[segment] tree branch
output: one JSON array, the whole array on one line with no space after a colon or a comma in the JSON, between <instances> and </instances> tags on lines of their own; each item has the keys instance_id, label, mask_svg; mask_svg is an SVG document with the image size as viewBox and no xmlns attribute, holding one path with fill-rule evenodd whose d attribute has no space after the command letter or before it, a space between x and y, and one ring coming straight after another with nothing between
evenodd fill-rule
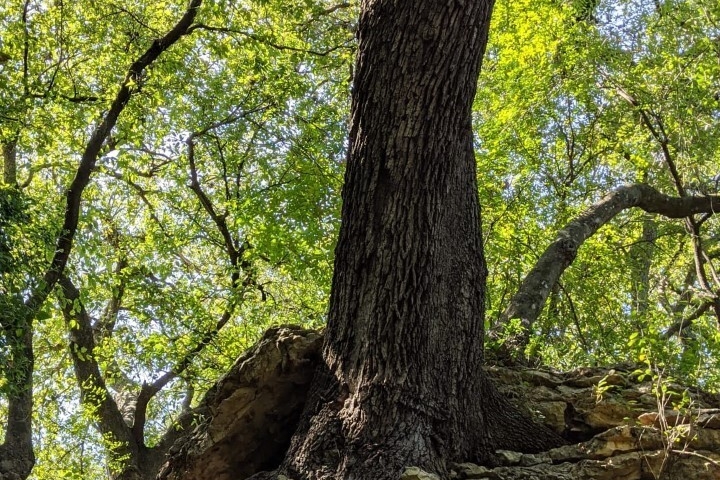
<instances>
[{"instance_id":1,"label":"tree branch","mask_svg":"<svg viewBox=\"0 0 720 480\"><path fill-rule=\"evenodd\" d=\"M712 305L713 301L704 301L692 312L688 316L673 324L663 333L662 338L668 339L675 335L681 335L684 329L691 326L693 322L699 318L709 310Z\"/></svg>"},{"instance_id":2,"label":"tree branch","mask_svg":"<svg viewBox=\"0 0 720 480\"><path fill-rule=\"evenodd\" d=\"M149 212L150 216L153 220L163 232L167 231L157 215L155 208L148 198L148 193L152 193L145 189L141 186L120 173L108 168L101 168L100 171L106 175L122 182L126 184L130 187L137 193L141 200L146 206Z\"/></svg>"},{"instance_id":3,"label":"tree branch","mask_svg":"<svg viewBox=\"0 0 720 480\"><path fill-rule=\"evenodd\" d=\"M97 344L112 335L125 291L127 281L122 274L123 270L127 268L128 264L127 258L123 256L116 264L113 272L115 277L118 278L117 283L112 287L111 297L97 322L92 326L93 340Z\"/></svg>"},{"instance_id":4,"label":"tree branch","mask_svg":"<svg viewBox=\"0 0 720 480\"><path fill-rule=\"evenodd\" d=\"M519 319L524 331L521 336L513 340L512 348L523 347L527 344L530 330L543 308L552 287L575 258L579 247L600 228L623 210L636 207L650 213L656 213L669 218L683 218L700 213L712 214L720 210L720 195L673 197L663 194L647 184L634 184L621 187L606 196L564 227L525 278L491 333L497 335L501 328L512 319Z\"/></svg>"},{"instance_id":5,"label":"tree branch","mask_svg":"<svg viewBox=\"0 0 720 480\"><path fill-rule=\"evenodd\" d=\"M212 26L204 24L197 24L192 27L192 29L203 30L220 33L239 35L243 36L260 43L282 51L290 51L304 53L316 56L326 56L333 52L345 47L347 43L334 46L330 48L321 51L310 49L305 49L277 43L264 36L253 33L249 31L220 27Z\"/></svg>"},{"instance_id":6,"label":"tree branch","mask_svg":"<svg viewBox=\"0 0 720 480\"><path fill-rule=\"evenodd\" d=\"M202 0L191 0L183 16L178 22L164 37L155 40L145 53L130 66L114 100L104 118L94 130L87 144L75 176L66 194L66 204L63 225L57 238L55 252L42 281L29 297L26 304L32 312L39 309L62 274L68 261L79 220L81 197L88 184L104 142L114 127L119 116L126 106L137 86L143 71L150 65L165 51L189 32Z\"/></svg>"},{"instance_id":7,"label":"tree branch","mask_svg":"<svg viewBox=\"0 0 720 480\"><path fill-rule=\"evenodd\" d=\"M81 300L79 291L68 277L63 275L58 281L63 295L61 299L62 309L69 335L69 348L77 380L81 393L81 400L98 418L97 426L103 435L110 435L113 440L120 443L113 453L119 458L129 455L129 460L137 463L139 444L132 437L130 429L126 424L118 406L107 388L95 356L95 342L90 317Z\"/></svg>"},{"instance_id":8,"label":"tree branch","mask_svg":"<svg viewBox=\"0 0 720 480\"><path fill-rule=\"evenodd\" d=\"M34 357L32 341L33 331L33 320L63 274L70 254L79 219L82 194L87 186L105 140L113 129L119 116L127 104L143 71L184 35L188 34L202 0L190 0L187 10L175 26L162 38L154 41L144 54L131 65L108 111L92 133L83 153L74 178L66 192L63 224L57 236L54 254L42 278L31 291L23 303L16 322L18 327L7 337L10 343L16 372L15 387L8 395L8 417L4 443L0 447L0 477L6 475L19 478L27 478L34 463L31 422L33 402L32 380ZM28 17L30 2L26 0L23 7L22 20L24 31L23 58L23 94L27 97L29 93L29 36ZM2 312L0 318L8 313Z\"/></svg>"},{"instance_id":9,"label":"tree branch","mask_svg":"<svg viewBox=\"0 0 720 480\"><path fill-rule=\"evenodd\" d=\"M144 436L144 428L146 421L147 406L153 397L163 388L187 369L195 358L218 334L231 318L238 304L242 300L242 296L238 297L236 290L248 288L252 284L263 290L257 283L255 274L249 261L242 258L245 251L250 247L247 242L241 243L239 239L234 239L227 224L226 214L218 214L216 209L211 200L200 184L195 155L195 143L196 139L206 135L214 129L229 125L260 109L239 113L232 113L225 118L191 134L186 141L188 150L187 154L191 180L190 187L200 203L215 225L223 240L223 244L232 268L230 278L233 292L220 318L213 329L205 333L196 345L169 371L163 374L151 383L144 383L138 397L133 425L133 434L138 441ZM240 270L246 271L245 278L240 282Z\"/></svg>"}]
</instances>

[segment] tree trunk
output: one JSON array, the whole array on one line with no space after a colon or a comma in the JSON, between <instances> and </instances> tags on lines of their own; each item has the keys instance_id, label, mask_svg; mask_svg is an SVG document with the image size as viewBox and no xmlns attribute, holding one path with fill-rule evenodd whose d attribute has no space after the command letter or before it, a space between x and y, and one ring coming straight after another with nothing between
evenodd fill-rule
<instances>
[{"instance_id":1,"label":"tree trunk","mask_svg":"<svg viewBox=\"0 0 720 480\"><path fill-rule=\"evenodd\" d=\"M414 465L430 471L446 472L446 461L487 461L493 449L539 450L558 444L559 439L508 409L482 370L483 346L485 266L482 247L471 112L482 55L486 45L492 0L394 2L379 0L362 2L348 160L343 197L342 225L337 248L322 371L317 373L309 402L280 471L294 479L395 479L406 465Z\"/></svg>"},{"instance_id":2,"label":"tree trunk","mask_svg":"<svg viewBox=\"0 0 720 480\"><path fill-rule=\"evenodd\" d=\"M11 139L2 143L3 163L3 180L4 184L12 186L17 186L17 136L15 136Z\"/></svg>"},{"instance_id":3,"label":"tree trunk","mask_svg":"<svg viewBox=\"0 0 720 480\"><path fill-rule=\"evenodd\" d=\"M635 319L644 319L649 307L650 279L650 272L652 265L658 234L656 222L651 214L643 214L642 235L641 240L630 248L631 263L630 267L632 288L631 294L632 298L631 312Z\"/></svg>"},{"instance_id":4,"label":"tree trunk","mask_svg":"<svg viewBox=\"0 0 720 480\"><path fill-rule=\"evenodd\" d=\"M22 303L20 299L8 294L9 301L3 304L4 311L0 312L0 323L2 327L4 339L9 346L8 362L3 367L3 373L9 381L6 388L8 408L5 424L4 441L0 447L0 480L24 480L29 476L35 462L32 433L33 383L34 354L32 340L32 317Z\"/></svg>"}]
</instances>

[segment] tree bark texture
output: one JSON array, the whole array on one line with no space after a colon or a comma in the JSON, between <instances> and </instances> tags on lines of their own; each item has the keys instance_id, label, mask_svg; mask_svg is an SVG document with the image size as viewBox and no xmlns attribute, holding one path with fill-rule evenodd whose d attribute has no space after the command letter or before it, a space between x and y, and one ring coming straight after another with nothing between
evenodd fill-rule
<instances>
[{"instance_id":1,"label":"tree bark texture","mask_svg":"<svg viewBox=\"0 0 720 480\"><path fill-rule=\"evenodd\" d=\"M702 213L710 215L720 210L720 196L716 195L673 197L663 194L647 184L640 183L623 186L610 193L564 227L525 278L520 288L511 300L492 332L497 332L510 320L519 319L523 328L523 333L508 340L506 349L515 354L522 351L528 342L531 329L541 312L553 286L564 272L573 262L581 245L621 211L634 207L670 218L683 218Z\"/></svg>"},{"instance_id":2,"label":"tree bark texture","mask_svg":"<svg viewBox=\"0 0 720 480\"><path fill-rule=\"evenodd\" d=\"M343 196L342 225L337 249L326 338L323 350L324 364L314 382L309 403L280 471L294 479L396 479L406 465L417 465L428 471L445 472L445 461L486 460L493 449L513 445L516 449L539 450L557 443L556 438L507 409L482 370L483 351L484 289L486 274L483 252L470 111L488 31L493 0L396 2L377 0L362 2L348 159Z\"/></svg>"},{"instance_id":3,"label":"tree bark texture","mask_svg":"<svg viewBox=\"0 0 720 480\"><path fill-rule=\"evenodd\" d=\"M8 389L8 411L5 423L4 441L0 447L0 480L23 480L29 476L35 463L32 433L33 381L34 359L31 315L18 298L16 303L9 303L16 306L0 313L0 323L3 329L3 335L9 346L8 364L2 369L7 378L12 380Z\"/></svg>"}]
</instances>

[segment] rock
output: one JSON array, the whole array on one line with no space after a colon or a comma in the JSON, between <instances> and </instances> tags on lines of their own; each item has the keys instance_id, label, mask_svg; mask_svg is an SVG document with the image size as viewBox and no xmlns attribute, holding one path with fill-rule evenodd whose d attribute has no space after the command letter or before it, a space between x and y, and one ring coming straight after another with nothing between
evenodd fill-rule
<instances>
[{"instance_id":1,"label":"rock","mask_svg":"<svg viewBox=\"0 0 720 480\"><path fill-rule=\"evenodd\" d=\"M717 480L720 476L720 436L718 430L699 430L696 435L689 437L687 445L683 442L666 448L663 442L664 437L656 428L623 426L608 430L586 442L561 447L542 454L528 455L505 451L498 451L500 467L489 468L466 463L453 466L453 474L462 479L531 480L571 479L606 480L639 480L649 478L659 478L662 472L666 477L691 480ZM708 446L715 451L704 450Z\"/></svg>"},{"instance_id":2,"label":"rock","mask_svg":"<svg viewBox=\"0 0 720 480\"><path fill-rule=\"evenodd\" d=\"M549 464L526 467L519 466L513 467L500 467L492 469L487 469L483 467L473 466L470 464L462 464L465 465L464 471L458 472L458 478L463 479L481 479L504 480L577 480L584 477L579 477L573 476L573 465L569 464L553 465Z\"/></svg>"},{"instance_id":3,"label":"rock","mask_svg":"<svg viewBox=\"0 0 720 480\"><path fill-rule=\"evenodd\" d=\"M709 413L701 412L697 419L697 423L704 428L709 429L720 429L720 413Z\"/></svg>"},{"instance_id":4,"label":"rock","mask_svg":"<svg viewBox=\"0 0 720 480\"><path fill-rule=\"evenodd\" d=\"M493 478L498 479L497 474L493 473L493 469L488 468L470 463L454 464L452 470L459 479L491 479Z\"/></svg>"},{"instance_id":5,"label":"rock","mask_svg":"<svg viewBox=\"0 0 720 480\"><path fill-rule=\"evenodd\" d=\"M591 460L587 459L574 462L565 462L553 464L548 463L531 466L505 466L492 469L468 463L454 465L452 474L461 479L523 480L640 480L658 478L674 478L686 480L717 480L720 476L720 468L716 464L720 456L712 452L701 452L701 456L674 454L672 461L664 462L666 454L661 450L643 452L632 452L614 455L606 459Z\"/></svg>"},{"instance_id":6,"label":"rock","mask_svg":"<svg viewBox=\"0 0 720 480\"><path fill-rule=\"evenodd\" d=\"M261 470L270 470L277 466L287 448L305 402L306 393L312 379L322 343L322 337L318 332L293 326L270 329L255 346L238 359L229 372L210 389L196 410L204 415L197 418L197 426L190 434L180 439L172 448L170 457L158 476L158 480L218 480L243 479Z\"/></svg>"},{"instance_id":7,"label":"rock","mask_svg":"<svg viewBox=\"0 0 720 480\"><path fill-rule=\"evenodd\" d=\"M497 459L501 465L511 466L520 464L523 454L521 453L503 450L497 450L496 453Z\"/></svg>"},{"instance_id":8,"label":"rock","mask_svg":"<svg viewBox=\"0 0 720 480\"><path fill-rule=\"evenodd\" d=\"M669 429L663 433L652 382L639 382L633 374L634 366L611 369L595 367L566 372L523 368L488 367L487 372L507 398L521 410L576 443L540 453L527 454L505 450L496 452L494 468L464 462L450 465L450 479L530 480L646 480L665 476L687 480L719 480L720 473L720 397L697 391L690 392L695 407L690 414L669 410L664 413ZM279 464L296 426L319 357L322 339L319 333L296 327L280 327L268 331L258 343L238 360L229 372L210 389L195 411L196 426L176 443L158 480L242 480L254 474L256 480L291 480L274 472L256 473L262 470L271 470ZM410 465L402 474L402 480L449 480Z\"/></svg>"},{"instance_id":9,"label":"rock","mask_svg":"<svg viewBox=\"0 0 720 480\"><path fill-rule=\"evenodd\" d=\"M535 405L535 409L533 417L536 421L543 423L558 433L562 434L567 428L566 417L567 403L561 400L559 401L543 401L539 402Z\"/></svg>"},{"instance_id":10,"label":"rock","mask_svg":"<svg viewBox=\"0 0 720 480\"><path fill-rule=\"evenodd\" d=\"M600 430L614 427L626 424L634 417L636 413L632 407L617 399L613 398L605 401L596 402L594 406L589 406L584 417L585 423L593 430Z\"/></svg>"},{"instance_id":11,"label":"rock","mask_svg":"<svg viewBox=\"0 0 720 480\"><path fill-rule=\"evenodd\" d=\"M400 480L441 480L437 475L426 472L417 467L408 467L403 473L400 478Z\"/></svg>"},{"instance_id":12,"label":"rock","mask_svg":"<svg viewBox=\"0 0 720 480\"><path fill-rule=\"evenodd\" d=\"M649 426L654 426L658 420L659 414L656 412L647 412L642 414L637 417L638 422L642 425Z\"/></svg>"}]
</instances>

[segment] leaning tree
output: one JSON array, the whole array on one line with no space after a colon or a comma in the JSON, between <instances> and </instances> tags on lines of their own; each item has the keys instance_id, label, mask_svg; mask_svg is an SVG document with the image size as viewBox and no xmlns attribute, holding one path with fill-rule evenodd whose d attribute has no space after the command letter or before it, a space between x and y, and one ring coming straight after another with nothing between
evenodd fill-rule
<instances>
[{"instance_id":1,"label":"leaning tree","mask_svg":"<svg viewBox=\"0 0 720 480\"><path fill-rule=\"evenodd\" d=\"M361 4L348 159L343 196L342 223L336 258L322 366L317 373L303 417L279 472L295 479L396 479L403 466L416 465L430 471L445 472L447 461L488 461L495 448L536 451L560 444L560 438L520 416L498 394L483 372L484 296L485 270L470 112L486 42L493 1L426 0L411 2L364 0Z\"/></svg>"}]
</instances>

